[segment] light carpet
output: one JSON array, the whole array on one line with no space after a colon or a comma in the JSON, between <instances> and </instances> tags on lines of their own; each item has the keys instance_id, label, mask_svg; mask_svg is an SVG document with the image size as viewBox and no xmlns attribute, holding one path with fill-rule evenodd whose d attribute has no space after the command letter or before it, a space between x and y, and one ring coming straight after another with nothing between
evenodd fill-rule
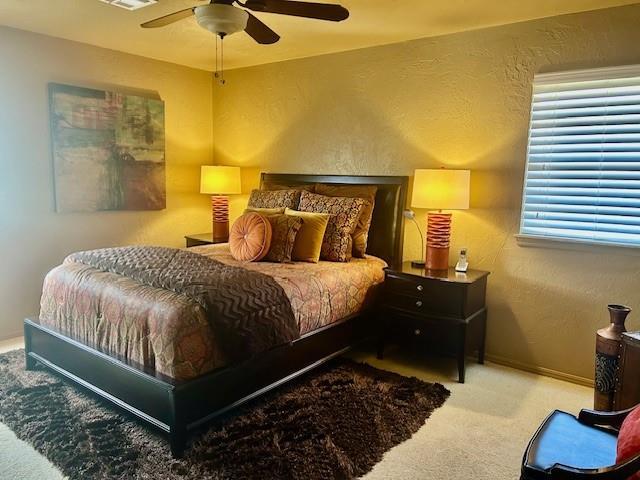
<instances>
[{"instance_id":1,"label":"light carpet","mask_svg":"<svg viewBox=\"0 0 640 480\"><path fill-rule=\"evenodd\" d=\"M370 352L356 352L351 355L354 359L408 376L414 376L429 382L440 382L453 392L446 404L432 414L427 424L410 439L387 452L382 460L363 478L367 480L387 479L420 480L452 480L461 479L512 480L518 478L522 453L532 433L551 410L558 409L575 412L592 404L593 393L589 388L488 363L484 365L469 364L466 383L461 385L456 382L455 360L410 356L390 349L384 361L380 361ZM4 426L0 424L0 478L32 480L64 479L57 469L25 443L20 441ZM23 347L22 340L0 343L0 352Z\"/></svg>"}]
</instances>

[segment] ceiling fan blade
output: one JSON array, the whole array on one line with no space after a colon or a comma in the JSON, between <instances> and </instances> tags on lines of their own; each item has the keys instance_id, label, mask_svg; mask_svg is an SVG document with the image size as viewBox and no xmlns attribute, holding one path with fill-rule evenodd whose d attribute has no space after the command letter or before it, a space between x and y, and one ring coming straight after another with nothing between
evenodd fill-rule
<instances>
[{"instance_id":1,"label":"ceiling fan blade","mask_svg":"<svg viewBox=\"0 0 640 480\"><path fill-rule=\"evenodd\" d=\"M162 27L170 24L193 15L195 9L192 7L169 14L146 22L141 24L141 27L146 28L151 28Z\"/></svg>"},{"instance_id":2,"label":"ceiling fan blade","mask_svg":"<svg viewBox=\"0 0 640 480\"><path fill-rule=\"evenodd\" d=\"M340 5L319 3L284 0L247 0L243 6L254 11L280 14L339 22L349 17L349 11Z\"/></svg>"},{"instance_id":3,"label":"ceiling fan blade","mask_svg":"<svg viewBox=\"0 0 640 480\"><path fill-rule=\"evenodd\" d=\"M281 37L271 29L268 26L247 11L249 16L245 30L246 33L251 36L254 40L260 44L272 44L277 42Z\"/></svg>"}]
</instances>

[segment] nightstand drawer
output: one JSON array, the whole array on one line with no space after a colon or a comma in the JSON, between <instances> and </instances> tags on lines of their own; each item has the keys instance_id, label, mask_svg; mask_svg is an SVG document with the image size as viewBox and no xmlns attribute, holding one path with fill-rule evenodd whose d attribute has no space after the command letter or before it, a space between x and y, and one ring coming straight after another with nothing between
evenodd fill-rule
<instances>
[{"instance_id":1,"label":"nightstand drawer","mask_svg":"<svg viewBox=\"0 0 640 480\"><path fill-rule=\"evenodd\" d=\"M422 338L429 334L429 322L415 317L394 313L387 311L383 318L386 332L391 336L414 337Z\"/></svg>"},{"instance_id":2,"label":"nightstand drawer","mask_svg":"<svg viewBox=\"0 0 640 480\"><path fill-rule=\"evenodd\" d=\"M447 314L447 307L440 302L439 297L431 295L409 296L396 293L391 293L385 297L384 307L402 311L409 314L421 316L439 314Z\"/></svg>"},{"instance_id":3,"label":"nightstand drawer","mask_svg":"<svg viewBox=\"0 0 640 480\"><path fill-rule=\"evenodd\" d=\"M457 335L460 327L448 322L444 323L435 319L423 318L398 313L388 315L384 323L384 328L386 333L390 338L405 339L411 339L416 342L420 343L424 346L429 346L431 351L442 353L443 352L454 350L456 346Z\"/></svg>"},{"instance_id":4,"label":"nightstand drawer","mask_svg":"<svg viewBox=\"0 0 640 480\"><path fill-rule=\"evenodd\" d=\"M429 283L425 281L416 280L397 277L393 277L388 275L385 281L385 288L391 293L398 293L406 295L415 296L421 299L430 286Z\"/></svg>"},{"instance_id":5,"label":"nightstand drawer","mask_svg":"<svg viewBox=\"0 0 640 480\"><path fill-rule=\"evenodd\" d=\"M465 290L456 285L443 282L424 282L388 277L385 282L386 293L385 298L385 304L390 306L408 311L413 313L449 316L464 316L465 302Z\"/></svg>"}]
</instances>

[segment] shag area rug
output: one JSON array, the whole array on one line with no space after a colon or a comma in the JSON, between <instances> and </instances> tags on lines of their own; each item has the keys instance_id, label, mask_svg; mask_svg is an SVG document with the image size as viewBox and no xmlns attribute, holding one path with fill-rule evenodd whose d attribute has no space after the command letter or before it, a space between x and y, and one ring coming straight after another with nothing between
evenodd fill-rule
<instances>
[{"instance_id":1,"label":"shag area rug","mask_svg":"<svg viewBox=\"0 0 640 480\"><path fill-rule=\"evenodd\" d=\"M166 441L162 435L90 393L72 385L61 377L44 369L28 372L24 370L24 352L20 350L0 355L0 421L13 430L19 438L31 444L71 479L349 479L363 475L381 460L386 451L411 437L449 396L449 391L440 384L431 384L350 361L339 359L245 405L201 432L195 433L183 459L173 460Z\"/></svg>"}]
</instances>

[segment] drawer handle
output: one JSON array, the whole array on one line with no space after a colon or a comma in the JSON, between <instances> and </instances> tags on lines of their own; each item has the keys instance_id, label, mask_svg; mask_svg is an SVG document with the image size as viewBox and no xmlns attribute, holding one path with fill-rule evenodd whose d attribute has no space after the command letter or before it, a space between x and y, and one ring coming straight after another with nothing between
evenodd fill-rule
<instances>
[{"instance_id":1,"label":"drawer handle","mask_svg":"<svg viewBox=\"0 0 640 480\"><path fill-rule=\"evenodd\" d=\"M416 287L418 291L423 291L423 286L421 285L419 285Z\"/></svg>"},{"instance_id":2,"label":"drawer handle","mask_svg":"<svg viewBox=\"0 0 640 480\"><path fill-rule=\"evenodd\" d=\"M414 334L417 336L421 334L421 330L420 329L416 329L415 331L414 329Z\"/></svg>"},{"instance_id":3,"label":"drawer handle","mask_svg":"<svg viewBox=\"0 0 640 480\"><path fill-rule=\"evenodd\" d=\"M415 304L416 306L417 307L421 307L423 304L423 302L419 300L418 301L417 300Z\"/></svg>"}]
</instances>

